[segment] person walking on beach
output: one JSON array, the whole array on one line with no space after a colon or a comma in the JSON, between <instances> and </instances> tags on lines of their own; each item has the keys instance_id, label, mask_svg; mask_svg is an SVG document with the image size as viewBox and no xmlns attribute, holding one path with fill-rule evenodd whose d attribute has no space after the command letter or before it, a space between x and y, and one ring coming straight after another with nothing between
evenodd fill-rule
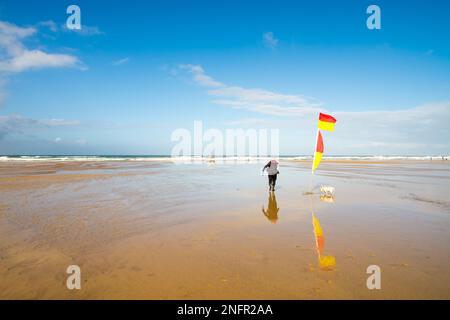
<instances>
[{"instance_id":1,"label":"person walking on beach","mask_svg":"<svg viewBox=\"0 0 450 320\"><path fill-rule=\"evenodd\" d=\"M278 166L278 161L273 159L274 160L269 161L264 167L262 171L264 172L266 169L268 173L269 188L269 191L275 191L275 186L277 178L278 173L279 175Z\"/></svg>"}]
</instances>

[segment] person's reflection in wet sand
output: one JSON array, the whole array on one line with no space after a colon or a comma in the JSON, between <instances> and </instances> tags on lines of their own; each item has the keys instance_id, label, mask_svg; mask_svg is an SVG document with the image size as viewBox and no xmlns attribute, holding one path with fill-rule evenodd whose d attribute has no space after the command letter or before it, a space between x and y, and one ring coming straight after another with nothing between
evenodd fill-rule
<instances>
[{"instance_id":1,"label":"person's reflection in wet sand","mask_svg":"<svg viewBox=\"0 0 450 320\"><path fill-rule=\"evenodd\" d=\"M274 224L277 222L279 209L277 205L277 201L276 199L275 192L271 191L269 194L267 210L264 209L264 205L262 208L262 213L266 216L268 220Z\"/></svg>"},{"instance_id":2,"label":"person's reflection in wet sand","mask_svg":"<svg viewBox=\"0 0 450 320\"><path fill-rule=\"evenodd\" d=\"M321 227L319 221L313 213L312 215L312 221L314 232L316 243L316 248L318 256L319 267L323 270L334 270L336 263L335 257L333 256L327 256L323 254L324 249L325 241L322 228Z\"/></svg>"}]
</instances>

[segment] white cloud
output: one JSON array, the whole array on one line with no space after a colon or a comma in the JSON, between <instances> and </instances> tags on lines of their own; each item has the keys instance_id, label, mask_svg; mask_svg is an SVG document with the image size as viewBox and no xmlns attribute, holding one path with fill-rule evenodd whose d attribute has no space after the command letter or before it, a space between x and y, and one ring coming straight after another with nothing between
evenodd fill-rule
<instances>
[{"instance_id":1,"label":"white cloud","mask_svg":"<svg viewBox=\"0 0 450 320\"><path fill-rule=\"evenodd\" d=\"M415 155L437 155L450 153L450 132L447 127L450 120L450 101L440 103L430 103L419 106L399 109L365 111L333 112L337 120L334 133L325 133L326 154L374 154L383 155L387 154L398 155L404 154ZM317 124L317 115L312 115L298 122L297 127L307 134L315 132ZM308 140L313 140L312 135Z\"/></svg>"},{"instance_id":2,"label":"white cloud","mask_svg":"<svg viewBox=\"0 0 450 320\"><path fill-rule=\"evenodd\" d=\"M214 80L214 79L207 75L205 73L202 67L198 65L186 64L181 64L183 65L179 65L180 69L187 71L188 73L192 75L194 81L198 84L205 87L224 87L224 84Z\"/></svg>"},{"instance_id":3,"label":"white cloud","mask_svg":"<svg viewBox=\"0 0 450 320\"><path fill-rule=\"evenodd\" d=\"M4 36L8 36L22 38L28 37L36 32L36 29L32 27L19 27L11 23L4 21L0 21L0 30L2 30L2 35Z\"/></svg>"},{"instance_id":4,"label":"white cloud","mask_svg":"<svg viewBox=\"0 0 450 320\"><path fill-rule=\"evenodd\" d=\"M24 51L24 47L21 40L32 35L36 33L36 29L31 27L27 27L21 28L7 22L0 21L0 50L2 56L7 55L11 56L15 56L19 55Z\"/></svg>"},{"instance_id":5,"label":"white cloud","mask_svg":"<svg viewBox=\"0 0 450 320\"><path fill-rule=\"evenodd\" d=\"M53 32L57 32L58 30L58 26L55 22L51 20L46 20L48 21L43 21L38 23L38 26L46 27L47 28L51 31Z\"/></svg>"},{"instance_id":6,"label":"white cloud","mask_svg":"<svg viewBox=\"0 0 450 320\"><path fill-rule=\"evenodd\" d=\"M48 68L71 67L81 66L78 58L74 56L66 54L58 54L48 53L41 50L29 50L23 43L24 39L33 35L37 32L35 28L29 27L19 27L8 22L0 21L0 73L16 73L36 69Z\"/></svg>"},{"instance_id":7,"label":"white cloud","mask_svg":"<svg viewBox=\"0 0 450 320\"><path fill-rule=\"evenodd\" d=\"M400 149L414 149L418 148L431 147L444 148L448 146L449 145L441 144L437 144L415 143L410 143L406 142L402 143L388 142L375 141L372 141L363 143L356 144L352 144L347 147L354 148L381 148L379 147L387 148L385 147Z\"/></svg>"},{"instance_id":8,"label":"white cloud","mask_svg":"<svg viewBox=\"0 0 450 320\"><path fill-rule=\"evenodd\" d=\"M77 144L82 145L83 145L83 146L88 144L88 141L84 139L79 139L75 141Z\"/></svg>"},{"instance_id":9,"label":"white cloud","mask_svg":"<svg viewBox=\"0 0 450 320\"><path fill-rule=\"evenodd\" d=\"M5 88L8 81L4 78L0 78L0 107L3 104L6 99L7 95L7 92Z\"/></svg>"},{"instance_id":10,"label":"white cloud","mask_svg":"<svg viewBox=\"0 0 450 320\"><path fill-rule=\"evenodd\" d=\"M94 26L81 25L81 29L68 29L66 24L63 24L59 26L57 23L52 20L48 20L46 21L42 21L40 22L35 26L40 27L44 27L55 33L62 31L62 32L69 33L71 32L78 35L85 36L97 36L106 34L99 28L100 27Z\"/></svg>"},{"instance_id":11,"label":"white cloud","mask_svg":"<svg viewBox=\"0 0 450 320\"><path fill-rule=\"evenodd\" d=\"M24 50L21 54L6 60L0 62L0 71L7 72L12 72L16 73L34 69L52 68L63 67L73 67L77 65L79 61L77 57L71 55L63 54L49 54L39 50Z\"/></svg>"},{"instance_id":12,"label":"white cloud","mask_svg":"<svg viewBox=\"0 0 450 320\"><path fill-rule=\"evenodd\" d=\"M125 58L124 58L117 60L116 60L111 63L115 66L118 66L128 63L130 59L127 57Z\"/></svg>"},{"instance_id":13,"label":"white cloud","mask_svg":"<svg viewBox=\"0 0 450 320\"><path fill-rule=\"evenodd\" d=\"M98 28L100 27L94 26L81 25L81 29L68 29L66 25L64 24L61 29L63 31L68 33L70 32L83 36L95 36L104 35L105 33Z\"/></svg>"},{"instance_id":14,"label":"white cloud","mask_svg":"<svg viewBox=\"0 0 450 320\"><path fill-rule=\"evenodd\" d=\"M21 134L27 132L33 132L39 130L46 129L50 129L58 127L72 127L80 125L79 121L74 120L56 119L33 119L14 114L9 116L0 116L0 139L4 138L6 135L13 134Z\"/></svg>"},{"instance_id":15,"label":"white cloud","mask_svg":"<svg viewBox=\"0 0 450 320\"><path fill-rule=\"evenodd\" d=\"M55 138L54 142L57 143L61 142L63 140L59 137L58 137L56 138Z\"/></svg>"},{"instance_id":16,"label":"white cloud","mask_svg":"<svg viewBox=\"0 0 450 320\"><path fill-rule=\"evenodd\" d=\"M409 143L442 144L442 142L449 138L448 125L450 121L450 102L444 102L442 103L431 103L416 107L410 108L387 110L380 110L357 112L335 112L334 114L339 121L339 136L343 139L356 141L360 140L373 142L386 143L400 142L404 144Z\"/></svg>"},{"instance_id":17,"label":"white cloud","mask_svg":"<svg viewBox=\"0 0 450 320\"><path fill-rule=\"evenodd\" d=\"M300 95L295 95L283 94L257 88L251 89L235 86L229 86L212 78L211 76L207 75L202 67L198 65L185 64L187 65L180 65L180 69L188 72L192 77L193 81L203 87L208 88L207 94L218 98L213 101L214 103L238 109L245 109L263 114L284 116L301 115L317 112L320 108L321 104L305 97Z\"/></svg>"},{"instance_id":18,"label":"white cloud","mask_svg":"<svg viewBox=\"0 0 450 320\"><path fill-rule=\"evenodd\" d=\"M274 49L277 47L279 40L275 38L272 32L265 32L267 33L263 33L263 45L269 48Z\"/></svg>"},{"instance_id":19,"label":"white cloud","mask_svg":"<svg viewBox=\"0 0 450 320\"><path fill-rule=\"evenodd\" d=\"M327 154L450 154L450 132L447 127L450 122L450 102L430 103L415 107L401 106L390 108L380 106L380 110L364 111L340 111L330 112L323 108L320 103L313 102L312 99L296 94L284 94L262 89L249 89L237 86L229 86L218 81L207 75L202 67L197 65L185 65L184 70L188 70L195 82L206 89L207 94L218 98L212 102L236 109L244 109L258 114L272 116L263 120L258 118L245 118L225 123L225 125L240 125L255 126L263 124L267 127L281 128L291 135L285 137L288 142L287 151L295 153L300 149L308 152L311 142L317 129L317 118L319 112L332 113L337 119L336 130L331 134L326 134Z\"/></svg>"},{"instance_id":20,"label":"white cloud","mask_svg":"<svg viewBox=\"0 0 450 320\"><path fill-rule=\"evenodd\" d=\"M62 126L75 126L80 124L79 121L75 120L56 119L45 119L43 120L38 120L38 123L43 125L51 127Z\"/></svg>"},{"instance_id":21,"label":"white cloud","mask_svg":"<svg viewBox=\"0 0 450 320\"><path fill-rule=\"evenodd\" d=\"M225 122L224 124L228 126L252 126L269 125L269 123L267 120L259 118L244 118L242 119L241 119L230 121Z\"/></svg>"}]
</instances>

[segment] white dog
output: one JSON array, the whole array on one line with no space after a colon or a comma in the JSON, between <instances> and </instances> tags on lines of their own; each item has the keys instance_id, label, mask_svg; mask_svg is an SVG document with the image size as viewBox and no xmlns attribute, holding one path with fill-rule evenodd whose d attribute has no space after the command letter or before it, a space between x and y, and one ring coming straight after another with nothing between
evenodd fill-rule
<instances>
[{"instance_id":1,"label":"white dog","mask_svg":"<svg viewBox=\"0 0 450 320\"><path fill-rule=\"evenodd\" d=\"M328 197L333 197L335 192L335 188L330 186L320 186L320 190L322 194Z\"/></svg>"}]
</instances>

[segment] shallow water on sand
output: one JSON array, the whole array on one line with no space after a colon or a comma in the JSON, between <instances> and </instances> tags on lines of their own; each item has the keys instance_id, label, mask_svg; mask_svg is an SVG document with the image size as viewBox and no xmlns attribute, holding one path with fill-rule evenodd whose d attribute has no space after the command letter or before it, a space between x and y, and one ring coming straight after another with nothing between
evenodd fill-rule
<instances>
[{"instance_id":1,"label":"shallow water on sand","mask_svg":"<svg viewBox=\"0 0 450 320\"><path fill-rule=\"evenodd\" d=\"M193 164L108 162L92 163L47 163L33 164L9 163L0 165L0 298L80 298L100 299L109 298L168 299L306 299L380 299L450 298L450 205L447 194L450 189L450 165L445 162L412 161L376 163L348 161L325 162L312 178L308 162L283 161L275 194L268 193L267 178L259 175L262 164ZM70 291L66 287L66 267L73 264L80 266L82 275L82 289ZM381 290L367 290L368 265L379 265L382 275ZM320 197L319 185L333 186L337 190L334 198Z\"/></svg>"}]
</instances>

